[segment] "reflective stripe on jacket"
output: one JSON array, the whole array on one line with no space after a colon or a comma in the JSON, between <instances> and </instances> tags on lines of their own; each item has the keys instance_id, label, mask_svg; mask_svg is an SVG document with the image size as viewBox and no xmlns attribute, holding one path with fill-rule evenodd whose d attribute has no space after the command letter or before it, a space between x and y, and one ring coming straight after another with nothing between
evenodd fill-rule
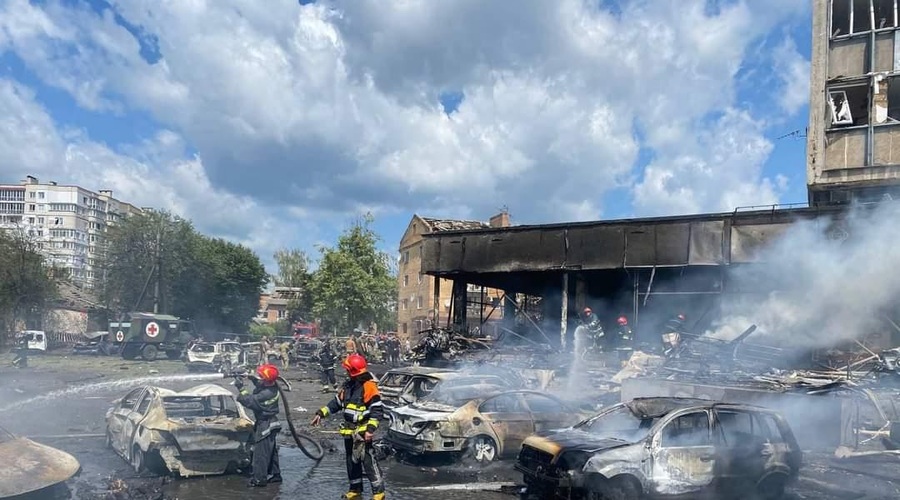
<instances>
[{"instance_id":1,"label":"reflective stripe on jacket","mask_svg":"<svg viewBox=\"0 0 900 500\"><path fill-rule=\"evenodd\" d=\"M347 381L334 398L324 407L317 412L326 417L341 412L345 418L339 433L347 438L355 433L363 434L367 432L374 433L377 429L380 420L383 416L383 405L378 387L371 374L366 373L361 376Z\"/></svg>"}]
</instances>

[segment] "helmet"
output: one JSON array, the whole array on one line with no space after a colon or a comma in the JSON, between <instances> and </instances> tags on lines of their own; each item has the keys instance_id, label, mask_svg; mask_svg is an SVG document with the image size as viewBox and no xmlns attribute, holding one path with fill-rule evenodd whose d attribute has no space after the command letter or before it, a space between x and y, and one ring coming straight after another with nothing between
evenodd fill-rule
<instances>
[{"instance_id":1,"label":"helmet","mask_svg":"<svg viewBox=\"0 0 900 500\"><path fill-rule=\"evenodd\" d=\"M628 320L626 316L622 315L617 318L617 321L618 325L623 326L627 326L628 324Z\"/></svg>"},{"instance_id":2,"label":"helmet","mask_svg":"<svg viewBox=\"0 0 900 500\"><path fill-rule=\"evenodd\" d=\"M678 319L682 321L684 321L686 318L684 314L683 313L679 313L677 316Z\"/></svg>"},{"instance_id":3,"label":"helmet","mask_svg":"<svg viewBox=\"0 0 900 500\"><path fill-rule=\"evenodd\" d=\"M271 364L264 364L257 367L256 373L259 378L264 382L270 384L274 384L276 380L279 376L279 371L277 367Z\"/></svg>"},{"instance_id":4,"label":"helmet","mask_svg":"<svg viewBox=\"0 0 900 500\"><path fill-rule=\"evenodd\" d=\"M583 313L587 315L587 314L591 314L592 312L591 308L587 307L585 307L583 311Z\"/></svg>"},{"instance_id":5,"label":"helmet","mask_svg":"<svg viewBox=\"0 0 900 500\"><path fill-rule=\"evenodd\" d=\"M349 355L343 362L342 365L352 378L367 372L367 363L365 359L362 355L354 353Z\"/></svg>"}]
</instances>

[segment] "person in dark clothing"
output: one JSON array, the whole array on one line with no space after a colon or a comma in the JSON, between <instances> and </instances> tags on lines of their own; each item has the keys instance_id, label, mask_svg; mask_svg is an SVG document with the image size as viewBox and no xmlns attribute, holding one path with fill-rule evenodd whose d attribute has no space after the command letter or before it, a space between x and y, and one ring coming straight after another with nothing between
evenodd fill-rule
<instances>
[{"instance_id":1,"label":"person in dark clothing","mask_svg":"<svg viewBox=\"0 0 900 500\"><path fill-rule=\"evenodd\" d=\"M322 392L327 392L338 389L335 374L335 366L336 356L331 347L330 341L326 339L320 349L316 356L320 365L322 388Z\"/></svg>"},{"instance_id":2,"label":"person in dark clothing","mask_svg":"<svg viewBox=\"0 0 900 500\"><path fill-rule=\"evenodd\" d=\"M633 351L633 333L628 323L628 318L624 315L620 315L617 319L616 342L616 349L619 354L620 360L626 360L630 358Z\"/></svg>"},{"instance_id":3,"label":"person in dark clothing","mask_svg":"<svg viewBox=\"0 0 900 500\"><path fill-rule=\"evenodd\" d=\"M582 324L587 330L588 338L589 342L586 348L597 352L604 352L605 334L602 324L597 316L592 311L590 307L585 307L583 310Z\"/></svg>"},{"instance_id":4,"label":"person in dark clothing","mask_svg":"<svg viewBox=\"0 0 900 500\"><path fill-rule=\"evenodd\" d=\"M358 354L351 354L342 363L350 378L342 387L336 396L328 404L317 411L311 425L318 426L323 418L342 412L344 419L339 432L344 439L349 486L349 490L342 498L348 500L361 500L363 493L363 469L371 485L374 500L385 500L385 488L383 475L376 458L373 438L384 413L380 393L373 376L368 372L366 359Z\"/></svg>"},{"instance_id":5,"label":"person in dark clothing","mask_svg":"<svg viewBox=\"0 0 900 500\"><path fill-rule=\"evenodd\" d=\"M240 392L237 401L253 412L255 420L251 463L252 471L252 477L247 486L254 487L262 487L270 483L278 483L282 482L276 438L282 426L278 420L280 393L276 385L279 374L277 367L271 364L263 364L256 369L257 378L251 378L256 388L251 392L245 388L243 382L239 378L235 380L235 385Z\"/></svg>"},{"instance_id":6,"label":"person in dark clothing","mask_svg":"<svg viewBox=\"0 0 900 500\"><path fill-rule=\"evenodd\" d=\"M662 337L663 349L666 357L677 357L679 348L681 344L681 333L684 329L685 314L679 313L665 323Z\"/></svg>"}]
</instances>

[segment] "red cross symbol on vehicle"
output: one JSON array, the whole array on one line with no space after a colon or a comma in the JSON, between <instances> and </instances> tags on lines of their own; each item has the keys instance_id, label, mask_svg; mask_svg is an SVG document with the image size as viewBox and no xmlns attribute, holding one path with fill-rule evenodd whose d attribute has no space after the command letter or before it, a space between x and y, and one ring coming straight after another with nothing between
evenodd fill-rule
<instances>
[{"instance_id":1,"label":"red cross symbol on vehicle","mask_svg":"<svg viewBox=\"0 0 900 500\"><path fill-rule=\"evenodd\" d=\"M151 335L155 335L157 331L157 329L155 324L152 324L148 326L148 331Z\"/></svg>"}]
</instances>

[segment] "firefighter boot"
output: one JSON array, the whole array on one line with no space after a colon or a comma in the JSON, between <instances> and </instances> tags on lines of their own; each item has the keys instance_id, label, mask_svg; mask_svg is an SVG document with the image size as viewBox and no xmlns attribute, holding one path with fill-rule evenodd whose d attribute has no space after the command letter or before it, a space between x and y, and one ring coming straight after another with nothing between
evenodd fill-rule
<instances>
[{"instance_id":1,"label":"firefighter boot","mask_svg":"<svg viewBox=\"0 0 900 500\"><path fill-rule=\"evenodd\" d=\"M377 493L373 495L373 500L385 500L385 493L381 492L383 493Z\"/></svg>"},{"instance_id":2,"label":"firefighter boot","mask_svg":"<svg viewBox=\"0 0 900 500\"><path fill-rule=\"evenodd\" d=\"M354 491L350 491L341 496L342 500L361 500L362 498L362 493L360 492Z\"/></svg>"}]
</instances>

